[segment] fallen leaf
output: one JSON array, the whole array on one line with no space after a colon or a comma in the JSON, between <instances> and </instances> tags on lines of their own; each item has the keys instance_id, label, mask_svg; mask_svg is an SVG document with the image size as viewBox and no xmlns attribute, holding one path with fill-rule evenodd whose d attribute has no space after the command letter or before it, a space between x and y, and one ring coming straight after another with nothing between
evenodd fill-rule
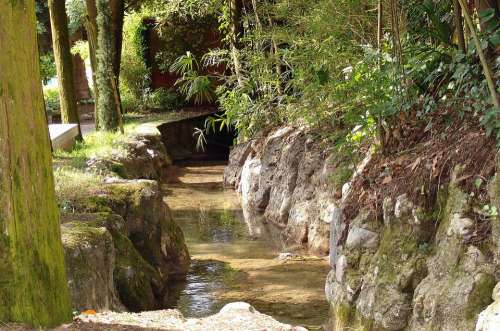
<instances>
[{"instance_id":1,"label":"fallen leaf","mask_svg":"<svg viewBox=\"0 0 500 331\"><path fill-rule=\"evenodd\" d=\"M84 315L95 315L98 313L94 310L86 310L81 313Z\"/></svg>"},{"instance_id":2,"label":"fallen leaf","mask_svg":"<svg viewBox=\"0 0 500 331\"><path fill-rule=\"evenodd\" d=\"M382 182L382 184L387 184L391 182L392 181L392 177L390 176L387 177L386 176Z\"/></svg>"},{"instance_id":3,"label":"fallen leaf","mask_svg":"<svg viewBox=\"0 0 500 331\"><path fill-rule=\"evenodd\" d=\"M394 163L401 166L402 165L404 164L409 157L408 155L403 155L399 157L395 160L395 162Z\"/></svg>"}]
</instances>

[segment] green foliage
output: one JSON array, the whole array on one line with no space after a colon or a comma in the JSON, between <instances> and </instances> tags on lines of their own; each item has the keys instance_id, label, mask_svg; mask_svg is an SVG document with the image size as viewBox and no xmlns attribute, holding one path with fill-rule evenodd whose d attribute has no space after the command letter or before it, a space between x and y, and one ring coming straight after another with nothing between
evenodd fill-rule
<instances>
[{"instance_id":1,"label":"green foliage","mask_svg":"<svg viewBox=\"0 0 500 331\"><path fill-rule=\"evenodd\" d=\"M156 29L159 36L162 49L156 56L155 60L160 70L164 72L168 72L172 64L181 56L188 52L192 53L199 58L208 50L207 44L207 40L211 35L211 31L216 30L217 26L217 22L213 16L205 16L185 17L181 16L177 13L173 13L166 17L161 17L160 21Z\"/></svg>"},{"instance_id":2,"label":"green foliage","mask_svg":"<svg viewBox=\"0 0 500 331\"><path fill-rule=\"evenodd\" d=\"M203 75L199 73L200 68L198 62L193 54L189 51L184 55L180 56L170 67L170 71L182 76L177 80L175 85L179 87L180 92L185 96L187 101L193 100L195 104L201 104L205 102L211 103L214 98L214 84L210 75Z\"/></svg>"},{"instance_id":3,"label":"green foliage","mask_svg":"<svg viewBox=\"0 0 500 331\"><path fill-rule=\"evenodd\" d=\"M71 49L71 53L74 55L78 54L84 61L88 59L90 55L89 52L89 46L88 41L78 40L80 41L75 42L75 43Z\"/></svg>"},{"instance_id":4,"label":"green foliage","mask_svg":"<svg viewBox=\"0 0 500 331\"><path fill-rule=\"evenodd\" d=\"M179 109L183 105L183 101L175 90L171 89L160 88L153 91L146 93L144 97L143 104L147 109L155 111L173 111Z\"/></svg>"},{"instance_id":5,"label":"green foliage","mask_svg":"<svg viewBox=\"0 0 500 331\"><path fill-rule=\"evenodd\" d=\"M123 107L127 111L136 111L144 107L145 100L149 93L148 91L150 83L150 69L146 66L145 57L145 50L146 46L145 33L147 27L143 22L143 14L138 12L133 12L126 16L124 22L123 40L121 60L120 81L120 89Z\"/></svg>"},{"instance_id":6,"label":"green foliage","mask_svg":"<svg viewBox=\"0 0 500 331\"><path fill-rule=\"evenodd\" d=\"M377 1L360 2L320 0L316 1L279 0L271 2L257 1L257 11L247 7L243 22L244 30L239 51L244 83L239 87L229 52L215 49L204 55L207 63L225 64L230 70L218 92L218 101L225 114L226 122L236 127L241 134L250 136L264 126L284 123L316 127L338 147L347 146L353 148L367 140L374 140L377 132L384 128L390 131L392 126L398 125L395 115L401 112L416 113L418 118L432 126L432 117L436 110L453 109L463 116L469 113L484 124L488 133L500 136L500 112L492 107L482 69L473 43L469 43L467 54L460 54L455 43L452 2L425 0L407 0L399 2L394 19L398 25L399 35L394 32L389 3L385 5L383 45L380 53L374 48L377 43ZM482 32L483 48L494 49L499 43L498 22L492 10L480 14L482 23L489 28ZM230 18L227 9L223 7L219 19L219 30L227 36ZM499 63L497 58L493 73L498 77Z\"/></svg>"},{"instance_id":7,"label":"green foliage","mask_svg":"<svg viewBox=\"0 0 500 331\"><path fill-rule=\"evenodd\" d=\"M54 78L57 74L56 67L54 57L52 53L46 53L48 54L41 55L39 59L40 59L40 71L41 77L43 84L47 84L50 79Z\"/></svg>"},{"instance_id":8,"label":"green foliage","mask_svg":"<svg viewBox=\"0 0 500 331\"><path fill-rule=\"evenodd\" d=\"M47 5L46 1L45 3L41 1L37 0L36 2L35 0L35 12L37 16L37 20L36 24L37 32L40 36L41 35L47 32L47 30L43 23L43 22L40 21L39 17L45 8L46 11L47 9Z\"/></svg>"},{"instance_id":9,"label":"green foliage","mask_svg":"<svg viewBox=\"0 0 500 331\"><path fill-rule=\"evenodd\" d=\"M60 108L59 89L57 88L52 88L46 87L43 89L43 93L45 102L45 108L47 113L50 114L55 114L60 113Z\"/></svg>"},{"instance_id":10,"label":"green foliage","mask_svg":"<svg viewBox=\"0 0 500 331\"><path fill-rule=\"evenodd\" d=\"M209 49L206 40L215 37L212 32L217 30L217 22L214 15L221 1L203 1L199 0L183 1L169 1L149 0L142 2L140 7L126 16L124 26L122 60L120 79L120 89L123 103L126 110L148 110L157 108L170 109L181 106L177 97L170 91L158 90L160 91L151 91L151 67L157 67L161 71L167 73L178 58L188 52L199 58ZM184 94L189 94L189 98L199 102L208 98L213 99L213 93L205 93L210 86L208 76L202 77L198 75L185 75L185 83L179 85L179 90L184 89ZM150 29L158 38L159 50L154 59L147 58L146 53L147 48L146 33ZM187 88L188 84L193 88Z\"/></svg>"},{"instance_id":11,"label":"green foliage","mask_svg":"<svg viewBox=\"0 0 500 331\"><path fill-rule=\"evenodd\" d=\"M85 0L66 0L65 4L66 6L66 11L68 18L68 29L71 36L73 34L83 27L87 13Z\"/></svg>"}]
</instances>

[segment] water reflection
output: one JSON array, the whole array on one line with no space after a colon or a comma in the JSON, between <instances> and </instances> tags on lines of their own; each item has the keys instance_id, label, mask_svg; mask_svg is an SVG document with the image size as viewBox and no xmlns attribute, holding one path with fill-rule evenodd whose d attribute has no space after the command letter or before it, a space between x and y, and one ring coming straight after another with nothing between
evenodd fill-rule
<instances>
[{"instance_id":1,"label":"water reflection","mask_svg":"<svg viewBox=\"0 0 500 331\"><path fill-rule=\"evenodd\" d=\"M279 230L270 226L259 224L262 231L258 239L252 236L244 219L237 195L231 191L225 191L220 184L223 167L195 167L181 170L177 181L168 185L167 202L171 208L173 216L183 230L188 248L193 259L186 281L171 289L171 295L166 307L179 309L186 317L203 317L217 313L227 302L244 301L250 303L259 311L286 323L306 326L311 329L315 329L327 320L329 307L324 297L324 281L329 268L325 261L279 261L276 257L287 249L281 240Z\"/></svg>"}]
</instances>

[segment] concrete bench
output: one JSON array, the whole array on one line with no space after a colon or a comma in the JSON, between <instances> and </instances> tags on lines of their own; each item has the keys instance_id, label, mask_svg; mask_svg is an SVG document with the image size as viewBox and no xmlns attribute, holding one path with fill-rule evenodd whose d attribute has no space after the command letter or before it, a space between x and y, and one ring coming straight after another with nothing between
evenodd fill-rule
<instances>
[{"instance_id":1,"label":"concrete bench","mask_svg":"<svg viewBox=\"0 0 500 331\"><path fill-rule=\"evenodd\" d=\"M52 143L53 150L61 149L66 150L71 150L75 144L78 133L78 128L77 124L50 124L49 127L50 138Z\"/></svg>"}]
</instances>

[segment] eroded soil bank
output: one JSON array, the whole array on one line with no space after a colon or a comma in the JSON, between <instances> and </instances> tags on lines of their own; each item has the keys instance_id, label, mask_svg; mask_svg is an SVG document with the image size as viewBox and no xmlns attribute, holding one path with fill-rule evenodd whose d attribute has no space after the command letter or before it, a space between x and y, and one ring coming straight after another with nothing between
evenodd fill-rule
<instances>
[{"instance_id":1,"label":"eroded soil bank","mask_svg":"<svg viewBox=\"0 0 500 331\"><path fill-rule=\"evenodd\" d=\"M238 195L232 190L224 190L222 182L224 164L212 164L203 166L193 165L178 167L166 186L166 200L172 211L173 217L182 228L193 262L185 284L180 285L177 302L173 302L172 306L179 309L186 317L204 317L215 313L227 303L238 301L248 302L261 312L272 316L281 322L305 326L310 329L318 329L327 320L329 307L324 295L324 281L329 270L327 259L305 256L297 252L286 252L292 254L285 254L279 238L270 231L264 236L257 239L250 236L248 228L243 219Z\"/></svg>"}]
</instances>

